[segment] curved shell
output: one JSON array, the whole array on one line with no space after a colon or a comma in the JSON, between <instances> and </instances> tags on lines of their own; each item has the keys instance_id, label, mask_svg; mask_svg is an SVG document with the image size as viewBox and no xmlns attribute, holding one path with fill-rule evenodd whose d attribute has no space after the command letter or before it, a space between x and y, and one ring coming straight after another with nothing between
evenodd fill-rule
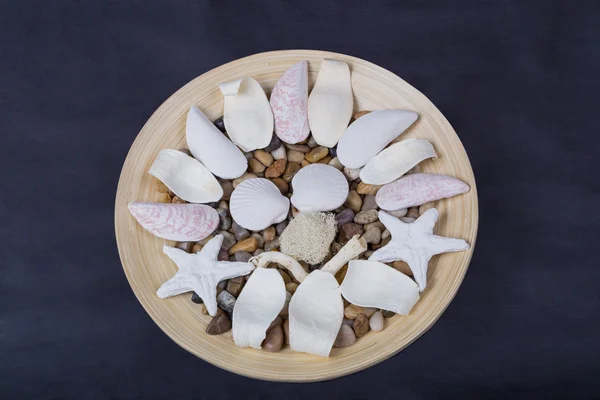
<instances>
[{"instance_id":1,"label":"curved shell","mask_svg":"<svg viewBox=\"0 0 600 400\"><path fill-rule=\"evenodd\" d=\"M169 240L184 242L201 240L209 236L217 227L219 223L219 216L216 210L212 207L200 204L176 204L160 203L138 202L129 202L128 207L130 212L140 225L149 232L158 237Z\"/></svg>"},{"instance_id":2,"label":"curved shell","mask_svg":"<svg viewBox=\"0 0 600 400\"><path fill-rule=\"evenodd\" d=\"M258 82L249 76L237 80L219 84L219 88L224 96L224 121L226 130L231 140L246 152L267 147L271 140L273 132L273 114L268 100L264 91Z\"/></svg>"},{"instance_id":3,"label":"curved shell","mask_svg":"<svg viewBox=\"0 0 600 400\"><path fill-rule=\"evenodd\" d=\"M386 147L390 142L401 134L417 120L418 114L414 112L405 110L376 110L359 118L347 128L339 142L337 149L337 155L340 162L346 167L354 169L362 167L373 157Z\"/></svg>"},{"instance_id":4,"label":"curved shell","mask_svg":"<svg viewBox=\"0 0 600 400\"><path fill-rule=\"evenodd\" d=\"M287 143L294 144L304 140L309 136L308 111L307 107L308 99L308 61L302 60L290 67L277 82L271 94L270 102L273 113L275 125L275 134L283 141Z\"/></svg>"},{"instance_id":5,"label":"curved shell","mask_svg":"<svg viewBox=\"0 0 600 400\"><path fill-rule=\"evenodd\" d=\"M360 179L365 183L375 185L381 185L389 183L397 179L406 173L420 162L428 158L436 158L437 156L433 147L427 140L417 139L407 139L390 146L371 159L360 172Z\"/></svg>"},{"instance_id":6,"label":"curved shell","mask_svg":"<svg viewBox=\"0 0 600 400\"><path fill-rule=\"evenodd\" d=\"M341 206L346 200L348 196L349 190L348 182L341 171L329 165L321 164L312 164L300 169L292 179L293 193L291 200L292 204L301 212L311 212L328 211L333 210Z\"/></svg>"},{"instance_id":7,"label":"curved shell","mask_svg":"<svg viewBox=\"0 0 600 400\"><path fill-rule=\"evenodd\" d=\"M353 109L353 99L350 70L348 65L342 61L324 59L321 64L317 79L308 100L308 116L310 128L315 141L321 146L334 147L342 136L351 118Z\"/></svg>"},{"instance_id":8,"label":"curved shell","mask_svg":"<svg viewBox=\"0 0 600 400\"><path fill-rule=\"evenodd\" d=\"M430 202L468 192L470 189L469 185L456 178L444 175L425 173L417 173L404 176L397 180L389 184L383 186L376 194L376 203L381 209L392 211L421 205Z\"/></svg>"},{"instance_id":9,"label":"curved shell","mask_svg":"<svg viewBox=\"0 0 600 400\"><path fill-rule=\"evenodd\" d=\"M224 179L233 179L242 175L246 170L248 165L247 160L237 146L232 143L196 106L192 106L188 113L186 124L186 140L190 151L196 159L203 163L214 175Z\"/></svg>"},{"instance_id":10,"label":"curved shell","mask_svg":"<svg viewBox=\"0 0 600 400\"><path fill-rule=\"evenodd\" d=\"M244 181L237 186L231 195L230 206L230 211L232 216L236 223L245 228L254 231L259 231L268 227L273 224L281 222L286 219L289 209L289 201L287 197L283 196L275 184L268 179L260 178L252 178Z\"/></svg>"},{"instance_id":11,"label":"curved shell","mask_svg":"<svg viewBox=\"0 0 600 400\"><path fill-rule=\"evenodd\" d=\"M149 173L160 180L172 191L183 200L194 203L205 203L214 202L220 200L223 195L223 191L221 185L207 168L197 160L178 150L164 149L159 152L149 171Z\"/></svg>"}]
</instances>

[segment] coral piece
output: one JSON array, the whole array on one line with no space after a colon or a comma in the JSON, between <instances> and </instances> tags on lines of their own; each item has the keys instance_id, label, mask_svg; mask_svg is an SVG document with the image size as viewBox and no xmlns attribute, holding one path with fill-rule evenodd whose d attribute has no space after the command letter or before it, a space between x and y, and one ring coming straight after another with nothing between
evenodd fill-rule
<instances>
[{"instance_id":1,"label":"coral piece","mask_svg":"<svg viewBox=\"0 0 600 400\"><path fill-rule=\"evenodd\" d=\"M253 263L258 268L266 268L271 263L275 263L289 271L298 282L302 282L308 274L296 260L289 256L280 252L272 251L266 251L250 259L249 262Z\"/></svg>"},{"instance_id":2,"label":"coral piece","mask_svg":"<svg viewBox=\"0 0 600 400\"><path fill-rule=\"evenodd\" d=\"M289 255L298 260L302 260L314 265L321 262L329 252L329 247L335 238L337 227L337 222L334 215L329 213L301 213L289 222L289 224L280 237L280 247L282 252Z\"/></svg>"}]
</instances>

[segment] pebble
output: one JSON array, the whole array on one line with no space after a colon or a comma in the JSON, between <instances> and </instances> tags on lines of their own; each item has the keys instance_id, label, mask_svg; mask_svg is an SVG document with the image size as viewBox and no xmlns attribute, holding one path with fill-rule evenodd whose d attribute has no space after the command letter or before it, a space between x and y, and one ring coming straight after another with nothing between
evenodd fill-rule
<instances>
[{"instance_id":1,"label":"pebble","mask_svg":"<svg viewBox=\"0 0 600 400\"><path fill-rule=\"evenodd\" d=\"M283 179L279 177L278 178L274 178L270 180L277 186L280 191L282 195L286 195L288 193L289 189L289 184Z\"/></svg>"},{"instance_id":2,"label":"pebble","mask_svg":"<svg viewBox=\"0 0 600 400\"><path fill-rule=\"evenodd\" d=\"M236 243L233 247L229 249L228 254L232 255L239 251L245 251L250 253L256 250L258 246L257 239L254 237L250 237L248 238L243 240Z\"/></svg>"},{"instance_id":3,"label":"pebble","mask_svg":"<svg viewBox=\"0 0 600 400\"><path fill-rule=\"evenodd\" d=\"M226 332L230 331L232 326L230 318L228 317L226 313L221 313L212 318L208 325L207 324L206 333L210 335L219 335Z\"/></svg>"},{"instance_id":4,"label":"pebble","mask_svg":"<svg viewBox=\"0 0 600 400\"><path fill-rule=\"evenodd\" d=\"M221 197L225 200L229 200L232 192L233 192L234 189L232 181L226 180L228 181L221 182L221 186L223 190L223 197Z\"/></svg>"},{"instance_id":5,"label":"pebble","mask_svg":"<svg viewBox=\"0 0 600 400\"><path fill-rule=\"evenodd\" d=\"M214 238L214 234L213 236L212 234L207 237L197 242L197 243L203 245L201 246L205 246L208 242Z\"/></svg>"},{"instance_id":6,"label":"pebble","mask_svg":"<svg viewBox=\"0 0 600 400\"><path fill-rule=\"evenodd\" d=\"M381 238L384 239L385 239L391 236L391 232L387 229L385 229L382 233Z\"/></svg>"},{"instance_id":7,"label":"pebble","mask_svg":"<svg viewBox=\"0 0 600 400\"><path fill-rule=\"evenodd\" d=\"M221 248L219 252L218 259L218 261L229 261L228 251L223 248Z\"/></svg>"},{"instance_id":8,"label":"pebble","mask_svg":"<svg viewBox=\"0 0 600 400\"><path fill-rule=\"evenodd\" d=\"M383 185L373 185L367 184L363 182L358 183L357 191L359 194L374 195L375 195L382 186Z\"/></svg>"},{"instance_id":9,"label":"pebble","mask_svg":"<svg viewBox=\"0 0 600 400\"><path fill-rule=\"evenodd\" d=\"M407 276L411 277L414 275L413 274L409 266L406 262L398 260L393 262L392 265L393 268Z\"/></svg>"},{"instance_id":10,"label":"pebble","mask_svg":"<svg viewBox=\"0 0 600 400\"><path fill-rule=\"evenodd\" d=\"M327 156L328 156L329 152L328 148L323 146L313 148L310 152L305 155L305 159L310 163L314 163L322 159Z\"/></svg>"},{"instance_id":11,"label":"pebble","mask_svg":"<svg viewBox=\"0 0 600 400\"><path fill-rule=\"evenodd\" d=\"M264 241L269 241L274 239L276 235L276 228L273 226L268 227L270 228L265 229L262 233Z\"/></svg>"},{"instance_id":12,"label":"pebble","mask_svg":"<svg viewBox=\"0 0 600 400\"><path fill-rule=\"evenodd\" d=\"M331 157L336 158L337 156L337 148L336 146L334 147L329 148L329 153Z\"/></svg>"},{"instance_id":13,"label":"pebble","mask_svg":"<svg viewBox=\"0 0 600 400\"><path fill-rule=\"evenodd\" d=\"M227 284L226 291L230 293L235 297L239 296L244 285L245 280L242 276L230 279L229 280Z\"/></svg>"},{"instance_id":14,"label":"pebble","mask_svg":"<svg viewBox=\"0 0 600 400\"><path fill-rule=\"evenodd\" d=\"M341 171L344 167L343 166L339 160L338 157L334 157L329 161L328 165L332 166L337 169Z\"/></svg>"},{"instance_id":15,"label":"pebble","mask_svg":"<svg viewBox=\"0 0 600 400\"><path fill-rule=\"evenodd\" d=\"M341 285L347 273L348 268L348 264L345 264L335 275L335 277L338 283L339 284Z\"/></svg>"},{"instance_id":16,"label":"pebble","mask_svg":"<svg viewBox=\"0 0 600 400\"><path fill-rule=\"evenodd\" d=\"M378 244L372 244L371 246L372 250L376 250L388 244L391 240L391 236L385 239L382 239L380 243Z\"/></svg>"},{"instance_id":17,"label":"pebble","mask_svg":"<svg viewBox=\"0 0 600 400\"><path fill-rule=\"evenodd\" d=\"M282 144L279 148L271 152L272 157L276 160L285 159L286 157L286 151L284 146Z\"/></svg>"},{"instance_id":18,"label":"pebble","mask_svg":"<svg viewBox=\"0 0 600 400\"><path fill-rule=\"evenodd\" d=\"M381 221L377 220L377 221L367 224L366 223L364 227L365 231L368 231L370 228L375 227L379 228L382 231L386 229L384 224Z\"/></svg>"},{"instance_id":19,"label":"pebble","mask_svg":"<svg viewBox=\"0 0 600 400\"><path fill-rule=\"evenodd\" d=\"M268 146L263 149L265 151L270 153L270 152L274 151L283 145L281 141L277 135L273 134L271 140L271 141Z\"/></svg>"},{"instance_id":20,"label":"pebble","mask_svg":"<svg viewBox=\"0 0 600 400\"><path fill-rule=\"evenodd\" d=\"M363 110L354 114L353 117L355 120L371 112L372 111Z\"/></svg>"},{"instance_id":21,"label":"pebble","mask_svg":"<svg viewBox=\"0 0 600 400\"><path fill-rule=\"evenodd\" d=\"M294 282L290 282L285 285L287 291L293 295L297 289L298 288L298 284Z\"/></svg>"},{"instance_id":22,"label":"pebble","mask_svg":"<svg viewBox=\"0 0 600 400\"><path fill-rule=\"evenodd\" d=\"M297 151L302 153L306 153L310 152L311 148L309 146L302 144L286 144L287 148L291 150Z\"/></svg>"},{"instance_id":23,"label":"pebble","mask_svg":"<svg viewBox=\"0 0 600 400\"><path fill-rule=\"evenodd\" d=\"M287 220L282 222L276 225L276 228L275 226L277 236L280 236L283 232L287 226L288 224Z\"/></svg>"},{"instance_id":24,"label":"pebble","mask_svg":"<svg viewBox=\"0 0 600 400\"><path fill-rule=\"evenodd\" d=\"M432 208L435 208L436 206L436 202L428 202L430 203L426 203L420 206L419 207L419 215L421 215L426 211Z\"/></svg>"},{"instance_id":25,"label":"pebble","mask_svg":"<svg viewBox=\"0 0 600 400\"><path fill-rule=\"evenodd\" d=\"M200 304L200 306L199 306L201 314L206 315L208 315L208 312L205 305L204 304Z\"/></svg>"},{"instance_id":26,"label":"pebble","mask_svg":"<svg viewBox=\"0 0 600 400\"><path fill-rule=\"evenodd\" d=\"M191 299L192 302L196 304L203 304L203 301L201 297L199 296L194 292L193 293Z\"/></svg>"},{"instance_id":27,"label":"pebble","mask_svg":"<svg viewBox=\"0 0 600 400\"><path fill-rule=\"evenodd\" d=\"M289 150L287 153L287 157L289 162L301 163L304 159L304 153L293 150Z\"/></svg>"},{"instance_id":28,"label":"pebble","mask_svg":"<svg viewBox=\"0 0 600 400\"><path fill-rule=\"evenodd\" d=\"M229 211L229 207L227 202L225 201L220 201L218 204L217 208L220 208Z\"/></svg>"},{"instance_id":29,"label":"pebble","mask_svg":"<svg viewBox=\"0 0 600 400\"><path fill-rule=\"evenodd\" d=\"M358 178L360 174L361 168L353 169L346 167L344 167L343 172L346 177L349 181L353 181L357 179Z\"/></svg>"},{"instance_id":30,"label":"pebble","mask_svg":"<svg viewBox=\"0 0 600 400\"><path fill-rule=\"evenodd\" d=\"M185 204L185 201L180 198L181 197L175 196L173 197L172 198L171 203L176 204Z\"/></svg>"},{"instance_id":31,"label":"pebble","mask_svg":"<svg viewBox=\"0 0 600 400\"><path fill-rule=\"evenodd\" d=\"M416 219L417 218L409 217L400 217L400 220L406 223L413 223Z\"/></svg>"},{"instance_id":32,"label":"pebble","mask_svg":"<svg viewBox=\"0 0 600 400\"><path fill-rule=\"evenodd\" d=\"M371 255L374 254L374 251L370 250L365 251L362 255L364 258L368 260Z\"/></svg>"},{"instance_id":33,"label":"pebble","mask_svg":"<svg viewBox=\"0 0 600 400\"><path fill-rule=\"evenodd\" d=\"M379 244L381 240L381 233L382 233L380 229L376 227L372 227L372 228L366 231L363 236L367 244Z\"/></svg>"},{"instance_id":34,"label":"pebble","mask_svg":"<svg viewBox=\"0 0 600 400\"><path fill-rule=\"evenodd\" d=\"M301 163L301 167L304 167L310 165L310 162L306 161L308 160L303 160Z\"/></svg>"},{"instance_id":35,"label":"pebble","mask_svg":"<svg viewBox=\"0 0 600 400\"><path fill-rule=\"evenodd\" d=\"M255 159L263 165L263 166L268 167L273 164L274 160L274 157L268 152L264 150L260 149L261 150L256 150L253 154Z\"/></svg>"},{"instance_id":36,"label":"pebble","mask_svg":"<svg viewBox=\"0 0 600 400\"><path fill-rule=\"evenodd\" d=\"M341 249L343 246L342 244L335 242L334 242L331 247L331 251L333 255L337 254Z\"/></svg>"},{"instance_id":37,"label":"pebble","mask_svg":"<svg viewBox=\"0 0 600 400\"><path fill-rule=\"evenodd\" d=\"M312 135L311 135L308 140L307 144L310 148L314 148L318 146L318 144Z\"/></svg>"},{"instance_id":38,"label":"pebble","mask_svg":"<svg viewBox=\"0 0 600 400\"><path fill-rule=\"evenodd\" d=\"M251 158L252 158L253 154L252 152L245 152L244 155L246 158L248 162Z\"/></svg>"},{"instance_id":39,"label":"pebble","mask_svg":"<svg viewBox=\"0 0 600 400\"><path fill-rule=\"evenodd\" d=\"M154 202L163 203L171 203L172 199L169 193L167 192L155 192L154 196L153 198Z\"/></svg>"},{"instance_id":40,"label":"pebble","mask_svg":"<svg viewBox=\"0 0 600 400\"><path fill-rule=\"evenodd\" d=\"M230 293L226 290L222 290L217 296L217 302L218 306L229 313L232 313L236 300L236 298Z\"/></svg>"},{"instance_id":41,"label":"pebble","mask_svg":"<svg viewBox=\"0 0 600 400\"><path fill-rule=\"evenodd\" d=\"M346 208L340 212L336 215L336 219L338 223L338 228L339 228L346 224L353 222L355 213L352 209L348 208Z\"/></svg>"},{"instance_id":42,"label":"pebble","mask_svg":"<svg viewBox=\"0 0 600 400\"><path fill-rule=\"evenodd\" d=\"M348 195L348 197L344 205L356 213L360 212L360 211L362 204L362 200L359 194L355 190L351 190Z\"/></svg>"},{"instance_id":43,"label":"pebble","mask_svg":"<svg viewBox=\"0 0 600 400\"><path fill-rule=\"evenodd\" d=\"M274 249L278 248L280 244L279 242L279 238L275 238L275 239L265 242L264 249L266 251L271 251Z\"/></svg>"},{"instance_id":44,"label":"pebble","mask_svg":"<svg viewBox=\"0 0 600 400\"><path fill-rule=\"evenodd\" d=\"M343 242L344 243L351 239L354 235L361 235L365 232L363 226L355 223L350 223L343 225L340 229L340 238L339 242Z\"/></svg>"},{"instance_id":45,"label":"pebble","mask_svg":"<svg viewBox=\"0 0 600 400\"><path fill-rule=\"evenodd\" d=\"M271 323L267 329L266 331L268 332L270 330L275 326L280 325L283 323L283 319L279 316L277 316Z\"/></svg>"},{"instance_id":46,"label":"pebble","mask_svg":"<svg viewBox=\"0 0 600 400\"><path fill-rule=\"evenodd\" d=\"M235 179L232 181L233 188L236 188L239 184L248 179L254 178L258 178L257 177L255 174L245 172L242 176Z\"/></svg>"},{"instance_id":47,"label":"pebble","mask_svg":"<svg viewBox=\"0 0 600 400\"><path fill-rule=\"evenodd\" d=\"M362 224L366 224L374 222L378 220L378 214L377 210L370 210L368 211L362 211L355 215L354 220L355 223Z\"/></svg>"},{"instance_id":48,"label":"pebble","mask_svg":"<svg viewBox=\"0 0 600 400\"><path fill-rule=\"evenodd\" d=\"M381 311L378 311L373 314L369 320L369 326L372 331L378 332L382 330L383 330L384 322L383 315Z\"/></svg>"},{"instance_id":49,"label":"pebble","mask_svg":"<svg viewBox=\"0 0 600 400\"><path fill-rule=\"evenodd\" d=\"M226 280L221 280L223 281L220 281L217 285L218 288L225 289L227 282Z\"/></svg>"},{"instance_id":50,"label":"pebble","mask_svg":"<svg viewBox=\"0 0 600 400\"><path fill-rule=\"evenodd\" d=\"M257 242L257 248L263 248L265 241L263 237L260 233L256 232L255 232L251 234L251 238L252 237L256 238Z\"/></svg>"},{"instance_id":51,"label":"pebble","mask_svg":"<svg viewBox=\"0 0 600 400\"><path fill-rule=\"evenodd\" d=\"M419 217L420 216L419 209L418 207L410 207L407 212L406 217L415 218L415 219Z\"/></svg>"},{"instance_id":52,"label":"pebble","mask_svg":"<svg viewBox=\"0 0 600 400\"><path fill-rule=\"evenodd\" d=\"M284 172L286 168L286 160L284 159L279 159L274 162L271 166L269 166L265 172L265 177L268 178L275 178L281 176Z\"/></svg>"},{"instance_id":53,"label":"pebble","mask_svg":"<svg viewBox=\"0 0 600 400\"><path fill-rule=\"evenodd\" d=\"M253 172L259 174L264 172L266 168L266 166L264 165L256 159L255 158L251 158L247 161L250 167Z\"/></svg>"},{"instance_id":54,"label":"pebble","mask_svg":"<svg viewBox=\"0 0 600 400\"><path fill-rule=\"evenodd\" d=\"M400 210L390 211L385 211L389 214L397 218L404 217L407 213L408 210L406 209L398 209Z\"/></svg>"},{"instance_id":55,"label":"pebble","mask_svg":"<svg viewBox=\"0 0 600 400\"><path fill-rule=\"evenodd\" d=\"M284 337L283 330L281 325L276 325L270 330L269 330L263 343L262 346L263 349L270 352L277 352L281 350L284 341Z\"/></svg>"},{"instance_id":56,"label":"pebble","mask_svg":"<svg viewBox=\"0 0 600 400\"><path fill-rule=\"evenodd\" d=\"M366 315L368 317L372 316L377 310L377 309L369 307L361 307L353 304L349 304L344 310L344 315L346 318L354 320L358 315L362 313Z\"/></svg>"},{"instance_id":57,"label":"pebble","mask_svg":"<svg viewBox=\"0 0 600 400\"><path fill-rule=\"evenodd\" d=\"M196 244L193 242L179 242L174 246L184 251L189 253L192 252L193 246Z\"/></svg>"},{"instance_id":58,"label":"pebble","mask_svg":"<svg viewBox=\"0 0 600 400\"><path fill-rule=\"evenodd\" d=\"M226 132L226 130L223 117L221 117L219 118L212 123L222 132Z\"/></svg>"},{"instance_id":59,"label":"pebble","mask_svg":"<svg viewBox=\"0 0 600 400\"><path fill-rule=\"evenodd\" d=\"M288 284L288 283L292 282L292 280L288 274L284 271L280 269L278 269L278 271L280 274L284 282L284 284Z\"/></svg>"},{"instance_id":60,"label":"pebble","mask_svg":"<svg viewBox=\"0 0 600 400\"><path fill-rule=\"evenodd\" d=\"M223 237L223 239L222 248L226 250L226 251L230 249L236 242L236 238L235 237L232 233L225 231L220 231L216 234L224 236Z\"/></svg>"},{"instance_id":61,"label":"pebble","mask_svg":"<svg viewBox=\"0 0 600 400\"><path fill-rule=\"evenodd\" d=\"M279 314L279 315L283 317L288 315L289 311L289 303L291 299L292 296L291 293L290 293L286 291L286 299L283 307Z\"/></svg>"},{"instance_id":62,"label":"pebble","mask_svg":"<svg viewBox=\"0 0 600 400\"><path fill-rule=\"evenodd\" d=\"M386 310L382 310L382 313L383 317L388 318L394 317L393 316L397 314L391 311Z\"/></svg>"},{"instance_id":63,"label":"pebble","mask_svg":"<svg viewBox=\"0 0 600 400\"><path fill-rule=\"evenodd\" d=\"M342 325L333 345L333 347L340 348L350 346L356 342L356 338L353 328L347 325L343 324Z\"/></svg>"},{"instance_id":64,"label":"pebble","mask_svg":"<svg viewBox=\"0 0 600 400\"><path fill-rule=\"evenodd\" d=\"M283 323L282 325L284 333L284 342L289 345L289 320L286 319Z\"/></svg>"},{"instance_id":65,"label":"pebble","mask_svg":"<svg viewBox=\"0 0 600 400\"><path fill-rule=\"evenodd\" d=\"M282 177L284 181L289 183L297 172L301 169L301 165L295 162L289 162Z\"/></svg>"},{"instance_id":66,"label":"pebble","mask_svg":"<svg viewBox=\"0 0 600 400\"><path fill-rule=\"evenodd\" d=\"M239 241L243 240L249 237L250 237L250 232L236 223L237 222L233 221L232 226L234 232L235 238Z\"/></svg>"},{"instance_id":67,"label":"pebble","mask_svg":"<svg viewBox=\"0 0 600 400\"><path fill-rule=\"evenodd\" d=\"M197 243L196 242L192 248L191 252L193 253L197 253L201 251L203 247L203 246Z\"/></svg>"},{"instance_id":68,"label":"pebble","mask_svg":"<svg viewBox=\"0 0 600 400\"><path fill-rule=\"evenodd\" d=\"M344 318L342 323L344 324L352 327L352 326L354 322L353 320L348 319Z\"/></svg>"},{"instance_id":69,"label":"pebble","mask_svg":"<svg viewBox=\"0 0 600 400\"><path fill-rule=\"evenodd\" d=\"M370 195L366 195L363 200L361 211L367 211L375 209L378 207L376 203L376 196Z\"/></svg>"},{"instance_id":70,"label":"pebble","mask_svg":"<svg viewBox=\"0 0 600 400\"><path fill-rule=\"evenodd\" d=\"M231 228L232 222L232 221L227 210L219 208L215 209L219 215L220 222L219 223L219 230L221 230L225 231Z\"/></svg>"},{"instance_id":71,"label":"pebble","mask_svg":"<svg viewBox=\"0 0 600 400\"><path fill-rule=\"evenodd\" d=\"M234 257L235 257L235 261L240 262L248 262L249 260L252 256L248 251L244 251L243 250L235 252Z\"/></svg>"},{"instance_id":72,"label":"pebble","mask_svg":"<svg viewBox=\"0 0 600 400\"><path fill-rule=\"evenodd\" d=\"M332 159L328 154L327 156L318 161L317 162L317 163L324 164L328 164L331 160Z\"/></svg>"},{"instance_id":73,"label":"pebble","mask_svg":"<svg viewBox=\"0 0 600 400\"><path fill-rule=\"evenodd\" d=\"M359 338L363 336L368 332L369 328L369 319L365 314L361 313L359 314L358 314L354 320L353 325L353 329L357 338Z\"/></svg>"},{"instance_id":74,"label":"pebble","mask_svg":"<svg viewBox=\"0 0 600 400\"><path fill-rule=\"evenodd\" d=\"M260 248L256 249L251 255L255 257L264 252L264 250Z\"/></svg>"}]
</instances>

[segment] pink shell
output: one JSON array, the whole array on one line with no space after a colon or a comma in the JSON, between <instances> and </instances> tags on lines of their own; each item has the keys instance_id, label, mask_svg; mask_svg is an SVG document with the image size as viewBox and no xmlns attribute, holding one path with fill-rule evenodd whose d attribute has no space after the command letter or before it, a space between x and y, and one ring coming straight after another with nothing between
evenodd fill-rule
<instances>
[{"instance_id":1,"label":"pink shell","mask_svg":"<svg viewBox=\"0 0 600 400\"><path fill-rule=\"evenodd\" d=\"M272 92L270 100L275 122L274 129L277 136L283 141L287 143L294 144L305 140L309 134L308 113L307 109L308 97L308 66L307 61L303 60L291 66L277 82Z\"/></svg>"},{"instance_id":2,"label":"pink shell","mask_svg":"<svg viewBox=\"0 0 600 400\"><path fill-rule=\"evenodd\" d=\"M376 198L376 202L379 207L383 209L392 211L421 205L425 203L449 197L468 192L470 189L469 185L456 178L444 175L424 173L416 173L407 175L391 183L384 185L377 193Z\"/></svg>"},{"instance_id":3,"label":"pink shell","mask_svg":"<svg viewBox=\"0 0 600 400\"><path fill-rule=\"evenodd\" d=\"M154 235L168 240L181 241L196 241L204 239L212 233L217 227L219 223L219 216L216 210L211 207L200 204L175 204L143 202L130 202L128 205L129 210L142 227Z\"/></svg>"}]
</instances>

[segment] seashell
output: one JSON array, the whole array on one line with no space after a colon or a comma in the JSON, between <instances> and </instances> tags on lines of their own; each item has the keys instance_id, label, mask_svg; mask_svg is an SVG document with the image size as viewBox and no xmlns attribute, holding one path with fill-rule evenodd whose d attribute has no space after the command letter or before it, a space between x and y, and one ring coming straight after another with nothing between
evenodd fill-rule
<instances>
[{"instance_id":1,"label":"seashell","mask_svg":"<svg viewBox=\"0 0 600 400\"><path fill-rule=\"evenodd\" d=\"M223 191L221 186L217 180L205 166L195 159L180 151L169 149L165 149L160 151L150 168L149 173L159 179L172 191L183 200L194 203L208 203L220 200L223 195Z\"/></svg>"},{"instance_id":2,"label":"seashell","mask_svg":"<svg viewBox=\"0 0 600 400\"><path fill-rule=\"evenodd\" d=\"M321 64L316 82L308 100L308 116L310 128L315 141L321 146L334 147L338 142L344 133L352 116L353 108L353 98L350 71L348 66L345 62L325 59Z\"/></svg>"},{"instance_id":3,"label":"seashell","mask_svg":"<svg viewBox=\"0 0 600 400\"><path fill-rule=\"evenodd\" d=\"M270 144L273 132L273 114L269 102L263 89L257 81L249 77L245 77L237 80L219 84L220 89L224 96L224 121L227 132L232 141L246 152L266 147Z\"/></svg>"},{"instance_id":4,"label":"seashell","mask_svg":"<svg viewBox=\"0 0 600 400\"><path fill-rule=\"evenodd\" d=\"M252 178L244 181L237 186L231 195L230 206L230 211L233 218L237 224L247 229L254 231L259 231L268 227L273 224L280 223L286 219L289 209L289 201L287 197L283 196L275 184L268 179L260 178Z\"/></svg>"},{"instance_id":5,"label":"seashell","mask_svg":"<svg viewBox=\"0 0 600 400\"><path fill-rule=\"evenodd\" d=\"M292 179L293 193L291 200L292 203L299 211L307 213L311 212L330 211L339 207L346 201L349 191L348 182L342 172L331 166L324 164L311 164L300 169Z\"/></svg>"},{"instance_id":6,"label":"seashell","mask_svg":"<svg viewBox=\"0 0 600 400\"><path fill-rule=\"evenodd\" d=\"M233 179L239 177L246 171L248 164L246 159L241 151L220 131L216 127L196 106L192 106L188 113L186 124L186 139L189 149L195 158L201 162L215 175L224 179Z\"/></svg>"},{"instance_id":7,"label":"seashell","mask_svg":"<svg viewBox=\"0 0 600 400\"><path fill-rule=\"evenodd\" d=\"M470 189L469 185L456 178L444 175L425 173L414 173L402 177L394 182L385 185L376 193L376 202L378 206L384 210L391 210L391 211L418 206L430 202L468 192Z\"/></svg>"},{"instance_id":8,"label":"seashell","mask_svg":"<svg viewBox=\"0 0 600 400\"><path fill-rule=\"evenodd\" d=\"M128 207L130 212L140 225L149 232L156 236L164 239L182 242L194 241L198 241L207 237L218 227L219 221L219 215L215 209L209 206L198 204L180 204L160 203L138 202L129 202Z\"/></svg>"},{"instance_id":9,"label":"seashell","mask_svg":"<svg viewBox=\"0 0 600 400\"><path fill-rule=\"evenodd\" d=\"M270 101L271 106L274 117L275 133L281 140L287 143L294 144L305 140L308 136L310 131L308 123L308 64L306 60L302 60L289 68L277 82L271 94Z\"/></svg>"},{"instance_id":10,"label":"seashell","mask_svg":"<svg viewBox=\"0 0 600 400\"><path fill-rule=\"evenodd\" d=\"M363 166L373 157L386 147L391 141L397 137L415 122L418 118L418 114L412 111L400 110L376 110L359 118L347 128L340 140L337 149L337 155L341 163L346 167L355 169Z\"/></svg>"},{"instance_id":11,"label":"seashell","mask_svg":"<svg viewBox=\"0 0 600 400\"><path fill-rule=\"evenodd\" d=\"M437 158L434 148L427 140L417 139L407 139L390 146L371 159L360 172L361 181L368 184L381 185L389 183L397 179L409 171L420 162L428 158Z\"/></svg>"}]
</instances>

